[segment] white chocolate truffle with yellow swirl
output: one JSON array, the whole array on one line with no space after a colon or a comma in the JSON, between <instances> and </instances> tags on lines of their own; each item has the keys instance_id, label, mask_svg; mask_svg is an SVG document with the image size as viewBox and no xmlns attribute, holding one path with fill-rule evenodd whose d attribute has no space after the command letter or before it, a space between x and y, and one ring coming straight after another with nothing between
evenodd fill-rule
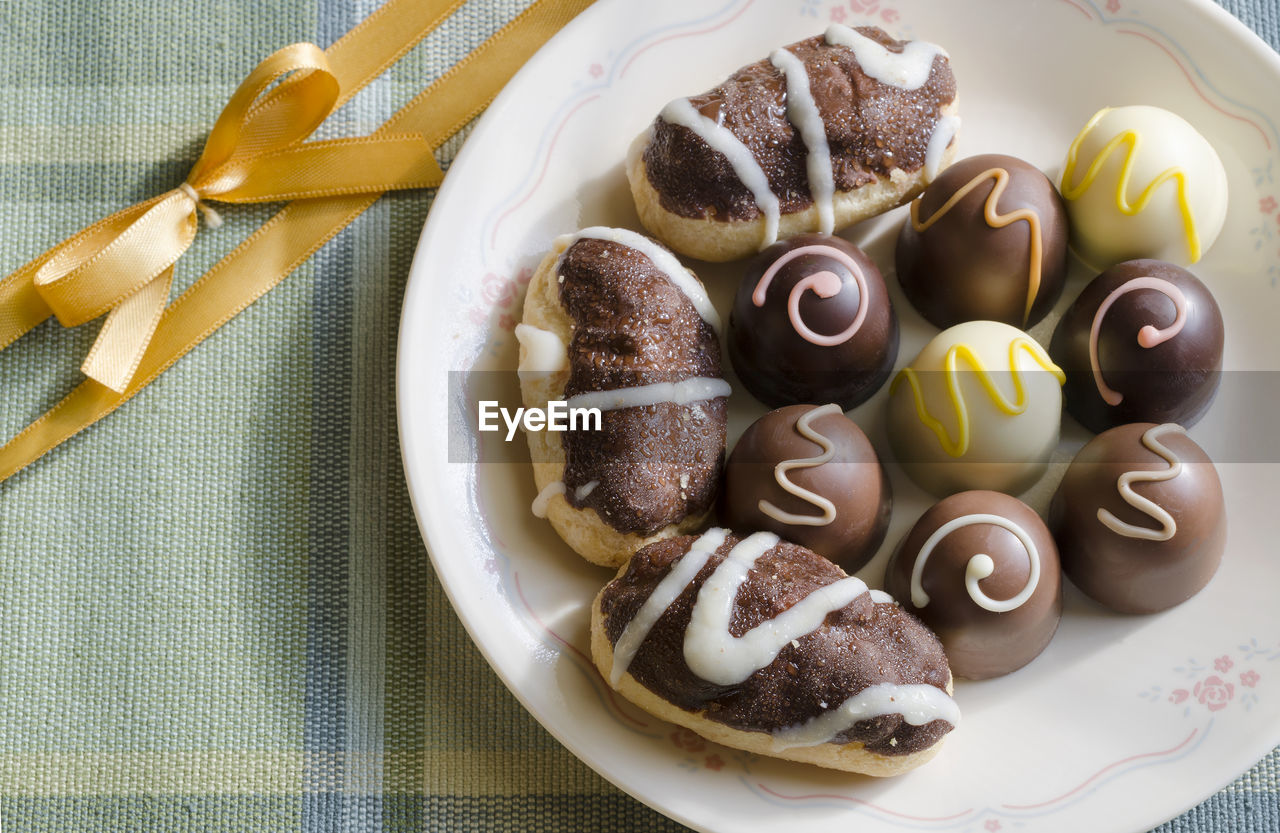
<instances>
[{"instance_id":1,"label":"white chocolate truffle with yellow swirl","mask_svg":"<svg viewBox=\"0 0 1280 833\"><path fill-rule=\"evenodd\" d=\"M1101 270L1123 261L1151 257L1185 266L1198 262L1214 243L1224 224L1228 203L1227 176L1221 160L1209 142L1186 120L1166 110L1146 104L1102 109L1091 118L1070 145L1060 185L1070 219L1072 248L1091 267Z\"/></svg>"},{"instance_id":2,"label":"white chocolate truffle with yellow swirl","mask_svg":"<svg viewBox=\"0 0 1280 833\"><path fill-rule=\"evenodd\" d=\"M1040 344L1022 330L996 321L970 321L951 327L935 337L891 382L889 405L889 436L897 459L916 484L939 496L971 489L985 489L1015 494L1028 489L1042 474L1058 438L1065 377Z\"/></svg>"}]
</instances>

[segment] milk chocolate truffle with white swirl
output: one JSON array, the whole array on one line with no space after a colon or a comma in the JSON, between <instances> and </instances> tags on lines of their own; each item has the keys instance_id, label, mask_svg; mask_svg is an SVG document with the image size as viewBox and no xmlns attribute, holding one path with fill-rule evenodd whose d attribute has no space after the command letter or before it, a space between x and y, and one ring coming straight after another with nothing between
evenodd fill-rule
<instances>
[{"instance_id":1,"label":"milk chocolate truffle with white swirl","mask_svg":"<svg viewBox=\"0 0 1280 833\"><path fill-rule=\"evenodd\" d=\"M882 277L874 262L858 247L836 236L815 234L800 235L772 245L749 263L732 306L727 344L730 360L743 385L759 400L772 407L798 403L835 402L847 411L868 398L887 380L897 355L899 337L897 320Z\"/></svg>"},{"instance_id":2,"label":"milk chocolate truffle with white swirl","mask_svg":"<svg viewBox=\"0 0 1280 833\"><path fill-rule=\"evenodd\" d=\"M1042 652L1057 629L1062 611L1061 573L1058 552L1050 532L1037 513L1017 498L998 492L977 490L954 494L937 503L922 515L892 555L885 577L886 590L937 634L946 650L954 675L975 680L997 677L1021 668Z\"/></svg>"},{"instance_id":3,"label":"milk chocolate truffle with white swirl","mask_svg":"<svg viewBox=\"0 0 1280 833\"><path fill-rule=\"evenodd\" d=\"M660 718L692 730L717 743L757 753L873 775L891 775L911 769L934 756L943 737L959 723L959 710L950 696L951 674L941 644L927 628L890 599L811 551L762 531L743 538L721 528L700 536L669 539L641 549L595 599L591 621L593 659L605 679L626 698Z\"/></svg>"},{"instance_id":4,"label":"milk chocolate truffle with white swirl","mask_svg":"<svg viewBox=\"0 0 1280 833\"><path fill-rule=\"evenodd\" d=\"M832 232L895 207L921 190L953 157L958 126L956 84L946 52L930 42L895 40L876 27L851 28L835 23L823 34L774 50L768 58L742 68L710 91L670 102L632 146L626 168L639 215L646 228L678 252L705 260L726 261L744 257L784 238L803 232Z\"/></svg>"},{"instance_id":5,"label":"milk chocolate truffle with white swirl","mask_svg":"<svg viewBox=\"0 0 1280 833\"><path fill-rule=\"evenodd\" d=\"M596 227L558 238L531 280L517 336L521 342L520 379L525 407L546 409L551 402L563 400L563 413L596 408L600 420L585 419L563 431L527 431L538 495L533 514L547 517L567 543L591 562L615 567L646 542L699 529L711 511L719 485L725 447L728 383L721 377L718 318L700 282L669 250L643 236L627 230Z\"/></svg>"},{"instance_id":6,"label":"milk chocolate truffle with white swirl","mask_svg":"<svg viewBox=\"0 0 1280 833\"><path fill-rule=\"evenodd\" d=\"M887 529L892 504L890 484L871 444L861 429L843 414L838 404L820 406L796 405L775 410L758 419L741 435L726 464L720 507L720 517L729 527L745 531L766 530L813 550L852 573L864 566L875 554Z\"/></svg>"},{"instance_id":7,"label":"milk chocolate truffle with white swirl","mask_svg":"<svg viewBox=\"0 0 1280 833\"><path fill-rule=\"evenodd\" d=\"M1220 479L1209 456L1178 424L1133 423L1109 429L1091 440L1074 458L1051 504L1048 521L1057 540L1065 574L1084 593L1105 606L1121 613L1154 613L1176 606L1199 592L1215 574L1225 550L1227 526L1225 505Z\"/></svg>"},{"instance_id":8,"label":"milk chocolate truffle with white swirl","mask_svg":"<svg viewBox=\"0 0 1280 833\"><path fill-rule=\"evenodd\" d=\"M1063 374L1036 340L1021 330L996 321L972 321L953 326L939 334L891 382L888 409L889 437L897 460L920 487L940 496L971 489L988 489L1016 494L1026 490L1042 475L1058 439L1061 413Z\"/></svg>"},{"instance_id":9,"label":"milk chocolate truffle with white swirl","mask_svg":"<svg viewBox=\"0 0 1280 833\"><path fill-rule=\"evenodd\" d=\"M1040 170L1019 159L1006 155L990 154L966 158L949 167L912 204L898 241L896 255L897 276L911 304L931 323L942 329L967 320L994 320L1026 329L1045 317L1061 293L1066 274L1068 229L1065 210L1053 184Z\"/></svg>"},{"instance_id":10,"label":"milk chocolate truffle with white swirl","mask_svg":"<svg viewBox=\"0 0 1280 833\"><path fill-rule=\"evenodd\" d=\"M1190 272L1172 264L1150 259L1124 262L1108 269L1091 282L1061 318L1050 344L1050 355L1068 374L1064 392L1068 412L1095 433L1128 422L1175 422L1185 425L1195 424L1210 406L1220 381L1224 341L1224 327L1221 313L1209 289Z\"/></svg>"}]
</instances>

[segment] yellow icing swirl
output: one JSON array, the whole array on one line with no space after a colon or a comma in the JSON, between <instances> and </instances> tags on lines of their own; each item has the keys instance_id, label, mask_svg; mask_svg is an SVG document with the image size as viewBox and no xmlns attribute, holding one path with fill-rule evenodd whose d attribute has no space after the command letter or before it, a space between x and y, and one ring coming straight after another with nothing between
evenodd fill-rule
<instances>
[{"instance_id":1,"label":"yellow icing swirl","mask_svg":"<svg viewBox=\"0 0 1280 833\"><path fill-rule=\"evenodd\" d=\"M1126 147L1115 195L1116 207L1123 215L1134 216L1144 210L1158 188L1169 180L1175 181L1177 198L1189 249L1190 262L1195 264L1201 257L1201 244L1188 196L1187 173L1177 165L1164 170L1142 190L1136 201L1129 203L1128 192L1132 170L1142 138L1136 130L1126 130L1114 136L1090 162L1080 182L1074 185L1080 147L1086 137L1098 122L1111 108L1104 108L1097 112L1077 135L1070 146L1062 179L1062 196L1068 200L1076 200L1089 189L1098 176L1102 167L1121 146Z\"/></svg>"},{"instance_id":2,"label":"yellow icing swirl","mask_svg":"<svg viewBox=\"0 0 1280 833\"><path fill-rule=\"evenodd\" d=\"M942 448L949 456L959 458L967 452L970 441L970 424L967 406L959 390L959 362L963 359L980 383L993 404L1002 412L1011 416L1021 415L1030 403L1016 362L1018 350L1023 350L1044 370L1053 374L1060 384L1065 383L1065 373L1052 362L1039 344L1028 337L1019 337L1011 340L1009 347L1009 368L1014 388L1014 399L1011 403L993 382L991 372L984 366L972 347L962 343L951 346L945 355L943 363L947 391L957 422L958 437L953 441L944 424L927 411L917 372L911 367L902 368L889 388L892 396L904 379L911 388L917 416L937 437Z\"/></svg>"}]
</instances>

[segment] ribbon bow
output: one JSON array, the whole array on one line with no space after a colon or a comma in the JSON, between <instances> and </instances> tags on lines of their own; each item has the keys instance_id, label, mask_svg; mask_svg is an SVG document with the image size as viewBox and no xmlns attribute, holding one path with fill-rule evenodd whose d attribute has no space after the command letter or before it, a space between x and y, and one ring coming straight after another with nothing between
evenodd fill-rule
<instances>
[{"instance_id":1,"label":"ribbon bow","mask_svg":"<svg viewBox=\"0 0 1280 833\"><path fill-rule=\"evenodd\" d=\"M186 180L173 190L113 214L60 243L0 282L0 350L51 315L70 328L109 313L81 369L87 376L119 393L127 387L168 303L174 264L194 240L200 210L212 228L221 221L206 201L253 203L436 186L444 177L428 142L419 134L395 134L302 143L343 100L338 78L323 51L308 42L284 47L264 60L240 85L211 129L202 153Z\"/></svg>"}]
</instances>

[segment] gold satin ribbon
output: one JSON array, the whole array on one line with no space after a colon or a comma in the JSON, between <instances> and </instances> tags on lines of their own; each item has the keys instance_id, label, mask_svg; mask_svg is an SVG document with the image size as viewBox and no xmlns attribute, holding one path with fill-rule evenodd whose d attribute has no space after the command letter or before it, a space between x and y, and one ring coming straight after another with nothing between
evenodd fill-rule
<instances>
[{"instance_id":1,"label":"gold satin ribbon","mask_svg":"<svg viewBox=\"0 0 1280 833\"><path fill-rule=\"evenodd\" d=\"M111 215L54 247L0 283L0 346L7 345L53 313L68 328L109 314L81 369L87 376L118 392L126 388L168 301L173 264L189 248L197 229L197 209L202 209L213 224L220 221L205 200L238 203L275 201L438 185L443 176L430 147L420 136L408 134L302 143L332 111L339 100L340 87L326 54L313 44L299 43L284 48L265 59L236 90L211 130L202 153L184 183L169 192Z\"/></svg>"},{"instance_id":2,"label":"gold satin ribbon","mask_svg":"<svg viewBox=\"0 0 1280 833\"><path fill-rule=\"evenodd\" d=\"M88 380L0 449L0 480L4 480L52 448L121 405L211 333L273 287L389 189L438 185L443 175L431 152L479 113L542 43L590 4L591 0L539 0L401 109L369 137L300 144L330 112L392 64L453 12L464 0L391 0L324 52L308 44L291 45L269 57L241 85L211 131L205 149L184 186L106 218L55 247L0 282L0 349L53 313L68 326L111 312L86 362ZM202 201L257 202L295 198L166 308L173 263L191 242Z\"/></svg>"}]
</instances>

